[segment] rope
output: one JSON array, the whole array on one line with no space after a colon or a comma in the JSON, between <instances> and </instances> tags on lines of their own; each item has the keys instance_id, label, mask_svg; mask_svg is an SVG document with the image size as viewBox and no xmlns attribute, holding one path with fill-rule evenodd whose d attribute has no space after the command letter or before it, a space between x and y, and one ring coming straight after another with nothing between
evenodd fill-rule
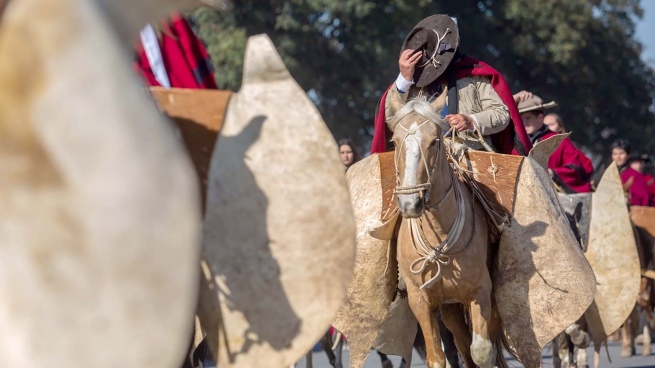
<instances>
[{"instance_id":1,"label":"rope","mask_svg":"<svg viewBox=\"0 0 655 368\"><path fill-rule=\"evenodd\" d=\"M422 229L421 217L417 219L408 219L410 236L414 250L419 257L410 264L410 271L414 274L422 274L429 265L437 265L437 273L419 288L423 290L435 284L442 277L442 266L447 266L451 264L453 254L460 253L467 249L473 238L473 231L468 241L461 250L455 253L450 252L462 233L466 216L466 205L463 198L461 185L458 181L458 176L463 177L469 185L472 181L469 175L469 171L461 167L455 158L454 145L447 145L446 150L447 160L451 162L453 166L450 171L451 177L451 185L444 195L434 204L426 204L424 211L435 210L439 208L450 194L454 192L456 204L456 217L445 239L434 247L427 241ZM400 186L400 174L398 170L398 155L395 155L395 159L397 186L393 193L398 194L428 193L431 191L432 175L436 165L430 170L422 146L414 134L430 120L426 120L414 129L408 129L401 125L397 125L407 132L397 152L401 152L407 139L411 136L419 143L420 155L429 178L426 183L408 186ZM455 137L455 129L451 127L444 135L445 138L450 134L453 141ZM487 204L482 201L486 211L494 211ZM481 191L477 186L472 185L472 192ZM475 210L473 206L473 216L475 216ZM438 162L439 150L436 162Z\"/></svg>"},{"instance_id":2,"label":"rope","mask_svg":"<svg viewBox=\"0 0 655 368\"><path fill-rule=\"evenodd\" d=\"M441 43L447 35L451 32L449 28L447 28L443 35L444 36L439 36L438 32L435 30L433 30L437 37L437 42L435 46L433 54L430 57L426 62L418 66L420 67L424 67L428 65L428 64L432 64L436 69L437 67L442 64L437 60L436 61L436 57L441 45Z\"/></svg>"},{"instance_id":3,"label":"rope","mask_svg":"<svg viewBox=\"0 0 655 368\"><path fill-rule=\"evenodd\" d=\"M454 190L457 209L455 220L445 239L437 246L433 247L425 241L424 235L420 231L417 219L409 219L410 228L410 234L414 248L419 257L410 266L410 271L414 274L421 274L429 264L434 264L437 266L437 274L423 284L419 289L424 289L431 286L438 281L441 276L441 267L449 265L451 261L451 257L447 253L458 240L462 232L466 216L466 212L465 203L463 199L461 188L453 171L451 171L452 186ZM415 267L419 265L418 269Z\"/></svg>"}]
</instances>

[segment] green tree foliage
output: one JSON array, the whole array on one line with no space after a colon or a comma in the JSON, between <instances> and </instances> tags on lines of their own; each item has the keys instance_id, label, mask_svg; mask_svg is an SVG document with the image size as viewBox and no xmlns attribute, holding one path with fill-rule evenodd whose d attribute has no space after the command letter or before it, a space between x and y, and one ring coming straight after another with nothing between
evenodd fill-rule
<instances>
[{"instance_id":1,"label":"green tree foliage","mask_svg":"<svg viewBox=\"0 0 655 368\"><path fill-rule=\"evenodd\" d=\"M426 16L436 13L446 13L458 18L462 42L460 50L487 62L503 73L515 91L527 89L547 100L557 100L568 128L574 132L574 140L596 152L606 153L610 142L619 137L629 138L637 148L654 151L655 116L651 110L655 93L654 71L640 60L641 46L634 38L634 21L643 15L638 0L509 0L409 1L317 0L261 1L233 0L231 7L220 11L201 9L194 12L192 18L214 61L218 80L222 88L238 89L246 36L266 32L273 40L294 77L313 99L335 136L353 136L367 148L372 133L373 115L380 96L395 79L398 72L397 59L403 39L412 26Z\"/></svg>"}]
</instances>

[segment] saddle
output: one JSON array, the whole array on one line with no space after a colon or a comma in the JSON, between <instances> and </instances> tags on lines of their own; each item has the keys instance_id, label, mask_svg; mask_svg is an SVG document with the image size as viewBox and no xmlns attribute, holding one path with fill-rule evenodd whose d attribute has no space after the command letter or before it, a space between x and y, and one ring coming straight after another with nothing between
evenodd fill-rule
<instances>
[{"instance_id":1,"label":"saddle","mask_svg":"<svg viewBox=\"0 0 655 368\"><path fill-rule=\"evenodd\" d=\"M513 212L518 174L520 170L524 157L496 153L471 150L466 150L457 155L457 163L459 180L468 186L483 205L493 238L498 239L504 225L509 222ZM400 214L394 192L396 185L394 151L378 153L380 169L382 196L382 207L380 215L382 225L370 231L370 235L380 240L390 240L394 238L399 224L397 220Z\"/></svg>"}]
</instances>

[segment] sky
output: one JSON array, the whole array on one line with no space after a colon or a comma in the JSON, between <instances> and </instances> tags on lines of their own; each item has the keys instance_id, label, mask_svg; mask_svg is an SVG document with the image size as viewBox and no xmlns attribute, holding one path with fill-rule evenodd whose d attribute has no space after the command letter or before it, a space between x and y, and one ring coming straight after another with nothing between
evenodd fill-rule
<instances>
[{"instance_id":1,"label":"sky","mask_svg":"<svg viewBox=\"0 0 655 368\"><path fill-rule=\"evenodd\" d=\"M636 35L638 40L644 45L644 50L642 54L642 59L647 62L653 67L655 67L655 0L642 0L641 5L644 10L644 16L642 20L637 23Z\"/></svg>"}]
</instances>

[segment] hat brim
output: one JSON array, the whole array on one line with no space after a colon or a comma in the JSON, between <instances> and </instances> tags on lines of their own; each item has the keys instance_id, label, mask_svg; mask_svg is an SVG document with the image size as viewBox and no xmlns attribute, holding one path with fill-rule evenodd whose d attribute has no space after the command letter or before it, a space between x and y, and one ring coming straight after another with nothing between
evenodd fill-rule
<instances>
[{"instance_id":1,"label":"hat brim","mask_svg":"<svg viewBox=\"0 0 655 368\"><path fill-rule=\"evenodd\" d=\"M531 106L520 109L519 108L519 113L522 113L537 110L543 110L552 108L558 106L557 102L552 101L547 103L538 105Z\"/></svg>"}]
</instances>

